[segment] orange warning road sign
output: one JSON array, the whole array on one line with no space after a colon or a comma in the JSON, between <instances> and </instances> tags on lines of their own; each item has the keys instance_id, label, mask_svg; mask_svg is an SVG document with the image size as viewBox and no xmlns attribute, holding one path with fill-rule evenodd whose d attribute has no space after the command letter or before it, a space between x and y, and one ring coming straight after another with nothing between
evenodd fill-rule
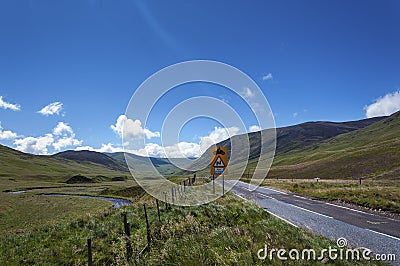
<instances>
[{"instance_id":1,"label":"orange warning road sign","mask_svg":"<svg viewBox=\"0 0 400 266\"><path fill-rule=\"evenodd\" d=\"M228 164L228 147L224 146L214 146L210 148L211 156L211 164L210 171L212 175L219 175L224 173Z\"/></svg>"}]
</instances>

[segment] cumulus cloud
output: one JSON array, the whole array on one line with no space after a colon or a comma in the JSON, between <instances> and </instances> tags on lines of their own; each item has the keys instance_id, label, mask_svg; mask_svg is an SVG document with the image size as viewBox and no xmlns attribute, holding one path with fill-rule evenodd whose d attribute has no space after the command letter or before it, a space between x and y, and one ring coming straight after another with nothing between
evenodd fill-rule
<instances>
[{"instance_id":1,"label":"cumulus cloud","mask_svg":"<svg viewBox=\"0 0 400 266\"><path fill-rule=\"evenodd\" d=\"M37 112L45 116L54 115L56 114L59 115L63 107L63 104L60 102L55 102L47 105Z\"/></svg>"},{"instance_id":2,"label":"cumulus cloud","mask_svg":"<svg viewBox=\"0 0 400 266\"><path fill-rule=\"evenodd\" d=\"M81 145L83 141L79 140L75 138L75 134L72 128L67 124L63 122L59 122L55 128L53 129L53 133L57 138L57 139L52 145L57 152L63 148L71 146L76 146Z\"/></svg>"},{"instance_id":3,"label":"cumulus cloud","mask_svg":"<svg viewBox=\"0 0 400 266\"><path fill-rule=\"evenodd\" d=\"M256 125L251 125L249 128L249 132L256 132L261 130L260 126Z\"/></svg>"},{"instance_id":4,"label":"cumulus cloud","mask_svg":"<svg viewBox=\"0 0 400 266\"><path fill-rule=\"evenodd\" d=\"M272 80L273 78L273 77L272 73L268 73L261 78L264 80Z\"/></svg>"},{"instance_id":5,"label":"cumulus cloud","mask_svg":"<svg viewBox=\"0 0 400 266\"><path fill-rule=\"evenodd\" d=\"M295 112L292 114L293 118L295 118L299 115L297 114L299 113Z\"/></svg>"},{"instance_id":6,"label":"cumulus cloud","mask_svg":"<svg viewBox=\"0 0 400 266\"><path fill-rule=\"evenodd\" d=\"M235 135L241 130L237 127L221 128L223 127L214 127L214 131L210 132L208 136L205 136L200 138L200 148L202 152L206 151L209 147L219 142L229 138Z\"/></svg>"},{"instance_id":7,"label":"cumulus cloud","mask_svg":"<svg viewBox=\"0 0 400 266\"><path fill-rule=\"evenodd\" d=\"M111 125L110 128L121 137L122 137L126 140L142 139L145 137L146 139L150 139L156 137L160 137L160 133L158 132L153 132L147 128L143 128L140 120L133 120L128 118L124 115L120 115L117 119L115 125Z\"/></svg>"},{"instance_id":8,"label":"cumulus cloud","mask_svg":"<svg viewBox=\"0 0 400 266\"><path fill-rule=\"evenodd\" d=\"M13 104L6 102L3 100L3 96L0 96L0 107L4 109L9 109L15 111L19 111L21 108L22 107L18 104Z\"/></svg>"},{"instance_id":9,"label":"cumulus cloud","mask_svg":"<svg viewBox=\"0 0 400 266\"><path fill-rule=\"evenodd\" d=\"M18 150L29 153L36 154L48 154L48 146L52 145L54 141L53 135L49 133L44 136L38 137L28 137L21 139L17 139L14 141L14 145L16 145Z\"/></svg>"},{"instance_id":10,"label":"cumulus cloud","mask_svg":"<svg viewBox=\"0 0 400 266\"><path fill-rule=\"evenodd\" d=\"M6 130L4 131L1 125L1 121L0 123L0 140L7 140L14 139L18 136L17 135L16 133L9 130Z\"/></svg>"},{"instance_id":11,"label":"cumulus cloud","mask_svg":"<svg viewBox=\"0 0 400 266\"><path fill-rule=\"evenodd\" d=\"M123 152L124 150L123 148L119 147L113 147L115 146L111 143L107 143L109 144L102 144L101 148L97 148L97 149L90 146L80 146L75 148L76 151L86 150L90 151L103 152L111 153L118 152Z\"/></svg>"},{"instance_id":12,"label":"cumulus cloud","mask_svg":"<svg viewBox=\"0 0 400 266\"><path fill-rule=\"evenodd\" d=\"M379 98L373 103L364 107L366 117L368 118L380 116L385 116L390 115L400 110L400 91L396 91L396 92L386 94L385 96Z\"/></svg>"},{"instance_id":13,"label":"cumulus cloud","mask_svg":"<svg viewBox=\"0 0 400 266\"><path fill-rule=\"evenodd\" d=\"M235 135L239 132L239 128L235 127L224 128L222 127L214 127L214 130L210 132L207 136L200 137L200 143L186 142L180 142L174 145L163 147L158 144L154 143L150 143L146 144L144 148L138 150L128 151L135 154L143 156L158 157L165 158L163 157L174 158L180 158L184 157L189 158L194 158L199 157L211 146L219 142L229 138Z\"/></svg>"},{"instance_id":14,"label":"cumulus cloud","mask_svg":"<svg viewBox=\"0 0 400 266\"><path fill-rule=\"evenodd\" d=\"M236 134L239 132L239 128L235 127L225 128L219 127L215 127L208 135L200 138L200 143L186 142L180 142L176 144L169 146L162 146L156 143L147 143L143 148L139 149L127 150L120 147L114 147L114 145L110 143L106 144L102 144L101 148L94 148L90 146L80 146L74 149L77 150L85 150L101 152L127 152L142 156L148 157L165 158L180 158L184 157L189 158L193 158L200 157L205 150L211 146Z\"/></svg>"},{"instance_id":15,"label":"cumulus cloud","mask_svg":"<svg viewBox=\"0 0 400 266\"><path fill-rule=\"evenodd\" d=\"M71 136L61 138L54 142L52 145L56 151L60 151L63 148L71 146L77 146L82 144L82 141L77 139L75 139L75 135L71 135Z\"/></svg>"},{"instance_id":16,"label":"cumulus cloud","mask_svg":"<svg viewBox=\"0 0 400 266\"><path fill-rule=\"evenodd\" d=\"M55 128L53 130L53 134L60 136L61 135L74 134L74 133L71 127L67 124L63 122L59 122Z\"/></svg>"},{"instance_id":17,"label":"cumulus cloud","mask_svg":"<svg viewBox=\"0 0 400 266\"><path fill-rule=\"evenodd\" d=\"M37 137L33 137L31 136L23 138L15 139L14 144L18 150L29 153L36 154L49 154L49 148L52 147L55 151L59 151L63 148L73 146L77 146L81 145L83 141L75 138L75 134L71 127L67 124L63 122L59 122L55 128L53 129L52 133L48 133L43 136Z\"/></svg>"}]
</instances>

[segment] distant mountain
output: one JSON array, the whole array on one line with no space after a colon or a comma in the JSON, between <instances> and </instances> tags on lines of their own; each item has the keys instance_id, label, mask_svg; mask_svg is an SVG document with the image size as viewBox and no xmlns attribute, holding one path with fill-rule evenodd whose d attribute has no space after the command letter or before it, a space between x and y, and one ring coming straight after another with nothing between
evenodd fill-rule
<instances>
[{"instance_id":1,"label":"distant mountain","mask_svg":"<svg viewBox=\"0 0 400 266\"><path fill-rule=\"evenodd\" d=\"M69 150L52 155L52 157L57 158L61 158L65 159L72 160L79 163L89 163L94 164L101 165L112 170L123 171L127 172L128 169L125 163L118 160L113 159L113 158L102 153L91 151L82 150L84 151L71 151Z\"/></svg>"},{"instance_id":2,"label":"distant mountain","mask_svg":"<svg viewBox=\"0 0 400 266\"><path fill-rule=\"evenodd\" d=\"M337 178L382 177L389 178L399 176L400 168L400 111L389 117L381 117L341 123L333 122L309 122L297 125L276 129L277 140L276 147L276 155L268 178L311 178L317 176L321 178ZM39 178L44 180L65 181L76 175L81 175L93 178L100 176L109 178L125 176L129 176L124 153L101 153L90 151L67 151L49 156L26 154L4 146L0 145L0 178ZM242 154L241 148L235 152L239 154L238 159L230 161L230 165L238 165L249 159L247 167L250 171L254 168L260 155L261 139L261 134L267 135L272 131L263 131L235 136L217 144L230 147L231 143L246 143L242 140L250 141L250 154ZM187 174L191 172L182 170L165 158L149 158L131 154L126 154L135 170L147 173L154 171L152 164L162 175ZM193 169L202 164L203 168L202 174L207 172L210 161L209 149L191 165ZM274 148L274 144L264 138L262 144L269 149ZM183 162L178 159L173 160Z\"/></svg>"},{"instance_id":3,"label":"distant mountain","mask_svg":"<svg viewBox=\"0 0 400 266\"><path fill-rule=\"evenodd\" d=\"M21 179L27 180L32 179L40 179L44 181L49 181L64 182L73 176L80 174L90 178L95 178L99 176L105 177L111 179L115 177L128 176L130 174L119 163L108 157L100 153L91 153L79 152L76 154L70 151L50 156L46 155L34 155L21 152L2 145L0 145L0 178L6 178L17 181Z\"/></svg>"},{"instance_id":4,"label":"distant mountain","mask_svg":"<svg viewBox=\"0 0 400 266\"><path fill-rule=\"evenodd\" d=\"M339 135L360 129L368 126L385 118L386 117L374 117L376 118L365 119L356 121L346 122L308 122L292 126L280 128L277 129L277 142L276 155L278 155L298 149L301 149Z\"/></svg>"},{"instance_id":5,"label":"distant mountain","mask_svg":"<svg viewBox=\"0 0 400 266\"><path fill-rule=\"evenodd\" d=\"M173 158L174 159L163 158L145 157L129 153L117 152L115 153L103 153L106 155L126 165L125 154L130 160L130 166L134 166L135 170L143 172L153 172L153 165L159 173L163 175L172 175L176 174L182 170L173 164L177 161L182 164L182 161L187 159Z\"/></svg>"},{"instance_id":6,"label":"distant mountain","mask_svg":"<svg viewBox=\"0 0 400 266\"><path fill-rule=\"evenodd\" d=\"M268 178L311 178L315 177L324 178L354 179L363 178L399 178L400 174L400 111L388 117L382 117L366 121L368 122L375 121L369 125L361 123L362 127L358 129L329 138L322 141L317 141L299 148L288 150L277 154L270 172L269 171Z\"/></svg>"},{"instance_id":7,"label":"distant mountain","mask_svg":"<svg viewBox=\"0 0 400 266\"><path fill-rule=\"evenodd\" d=\"M361 129L380 121L387 117L377 117L375 118L365 119L356 121L344 122L325 122L321 121L317 122L308 122L297 125L279 128L276 129L276 145L275 158L276 158L286 153L290 153L307 147L311 147L336 136ZM264 145L268 151L274 148L269 138L264 138L274 133L269 128L260 132L255 132L233 136L232 139L227 139L217 144L219 146L227 146L230 154L231 152L231 142L235 140L235 143L244 143L248 141L250 148L248 156L244 154L237 156L236 161L231 161L231 164L237 164L247 160L254 163L260 157L261 145ZM208 165L210 160L208 155L210 151L208 149L197 162L192 165L193 170L201 165ZM264 137L261 144L261 133ZM237 152L241 152L239 148Z\"/></svg>"}]
</instances>

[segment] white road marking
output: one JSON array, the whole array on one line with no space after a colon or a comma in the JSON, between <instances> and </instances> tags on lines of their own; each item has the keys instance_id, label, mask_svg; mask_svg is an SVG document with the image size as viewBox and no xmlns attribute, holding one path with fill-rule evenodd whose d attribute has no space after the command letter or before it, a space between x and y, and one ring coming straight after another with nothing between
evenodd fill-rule
<instances>
[{"instance_id":1,"label":"white road marking","mask_svg":"<svg viewBox=\"0 0 400 266\"><path fill-rule=\"evenodd\" d=\"M399 238L386 234L372 230L368 229L365 229L365 230L378 234L391 238L396 240L400 241L400 238Z\"/></svg>"},{"instance_id":2,"label":"white road marking","mask_svg":"<svg viewBox=\"0 0 400 266\"><path fill-rule=\"evenodd\" d=\"M267 190L271 190L280 194L288 195L287 194L287 193L280 191L267 187L259 187L256 189L261 188L263 188Z\"/></svg>"},{"instance_id":3,"label":"white road marking","mask_svg":"<svg viewBox=\"0 0 400 266\"><path fill-rule=\"evenodd\" d=\"M258 195L264 197L262 198L274 199L277 200L275 198L268 196L264 194L260 193L257 192Z\"/></svg>"},{"instance_id":4,"label":"white road marking","mask_svg":"<svg viewBox=\"0 0 400 266\"><path fill-rule=\"evenodd\" d=\"M244 188L250 191L252 191L256 190L260 188L264 188L264 189L273 191L277 193L287 195L287 193L273 189L269 187L255 186L251 184L245 183L238 181L235 185L236 187L236 185L242 188Z\"/></svg>"},{"instance_id":5,"label":"white road marking","mask_svg":"<svg viewBox=\"0 0 400 266\"><path fill-rule=\"evenodd\" d=\"M247 199L242 196L238 194L234 194L237 196L242 199L246 201L248 201L248 199Z\"/></svg>"},{"instance_id":6,"label":"white road marking","mask_svg":"<svg viewBox=\"0 0 400 266\"><path fill-rule=\"evenodd\" d=\"M279 219L280 219L285 222L297 228L298 228L298 226L287 220L286 219L279 216L271 212L264 208L263 208L264 210L273 216ZM242 196L238 194L234 194L237 196L242 199L246 201L248 201L248 199L247 199Z\"/></svg>"},{"instance_id":7,"label":"white road marking","mask_svg":"<svg viewBox=\"0 0 400 266\"><path fill-rule=\"evenodd\" d=\"M280 219L285 222L297 228L299 227L286 219L279 216L271 212L264 208L264 210L273 216Z\"/></svg>"},{"instance_id":8,"label":"white road marking","mask_svg":"<svg viewBox=\"0 0 400 266\"><path fill-rule=\"evenodd\" d=\"M310 199L297 195L292 195L295 197L308 200Z\"/></svg>"},{"instance_id":9,"label":"white road marking","mask_svg":"<svg viewBox=\"0 0 400 266\"><path fill-rule=\"evenodd\" d=\"M358 210L342 206L330 203L324 203L328 205L337 207L349 210L360 213L365 214L373 215L375 216L374 214L365 212L363 211Z\"/></svg>"},{"instance_id":10,"label":"white road marking","mask_svg":"<svg viewBox=\"0 0 400 266\"><path fill-rule=\"evenodd\" d=\"M296 208L312 213L318 215L328 218L333 219L333 217L318 213L304 208L291 204L289 204Z\"/></svg>"}]
</instances>

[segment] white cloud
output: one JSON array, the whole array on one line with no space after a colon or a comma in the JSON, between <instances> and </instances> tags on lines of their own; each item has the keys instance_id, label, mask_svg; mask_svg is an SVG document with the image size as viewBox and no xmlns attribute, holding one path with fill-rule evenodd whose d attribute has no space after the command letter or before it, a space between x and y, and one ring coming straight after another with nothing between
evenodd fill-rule
<instances>
[{"instance_id":1,"label":"white cloud","mask_svg":"<svg viewBox=\"0 0 400 266\"><path fill-rule=\"evenodd\" d=\"M63 122L59 122L55 128L53 130L53 134L58 135L62 135L73 134L73 131L71 127L67 124Z\"/></svg>"},{"instance_id":2,"label":"white cloud","mask_svg":"<svg viewBox=\"0 0 400 266\"><path fill-rule=\"evenodd\" d=\"M79 140L75 138L75 134L71 127L67 124L63 122L59 122L55 128L53 129L53 133L58 139L52 144L55 150L59 151L63 148L70 146L76 146L81 145L83 141Z\"/></svg>"},{"instance_id":3,"label":"white cloud","mask_svg":"<svg viewBox=\"0 0 400 266\"><path fill-rule=\"evenodd\" d=\"M21 139L17 139L14 141L14 145L17 145L17 149L24 152L35 154L48 154L48 149L47 147L52 145L54 141L53 135L49 133L44 136L38 137L37 138L33 137L28 137Z\"/></svg>"},{"instance_id":4,"label":"white cloud","mask_svg":"<svg viewBox=\"0 0 400 266\"><path fill-rule=\"evenodd\" d=\"M295 118L299 115L297 114L299 113L295 112L292 114L293 118Z\"/></svg>"},{"instance_id":5,"label":"white cloud","mask_svg":"<svg viewBox=\"0 0 400 266\"><path fill-rule=\"evenodd\" d=\"M239 128L235 127L226 128L218 127L214 127L214 130L210 132L207 136L200 137L200 143L186 142L180 142L174 145L170 146L163 147L155 143L150 143L146 144L144 148L138 150L128 151L142 156L159 157L180 158L184 157L189 158L199 157L211 146L219 142L229 138L235 135L239 132Z\"/></svg>"},{"instance_id":6,"label":"white cloud","mask_svg":"<svg viewBox=\"0 0 400 266\"><path fill-rule=\"evenodd\" d=\"M46 116L52 115L56 114L59 115L62 109L63 105L61 102L53 102L55 103L51 103L44 107L40 110L37 112L39 113Z\"/></svg>"},{"instance_id":7,"label":"white cloud","mask_svg":"<svg viewBox=\"0 0 400 266\"><path fill-rule=\"evenodd\" d=\"M380 116L385 116L390 115L400 110L400 91L396 91L396 92L386 94L385 96L379 98L373 103L369 105L364 107L364 109L366 112L366 117L368 118Z\"/></svg>"},{"instance_id":8,"label":"white cloud","mask_svg":"<svg viewBox=\"0 0 400 266\"><path fill-rule=\"evenodd\" d=\"M64 137L59 139L52 144L55 150L59 151L63 148L71 146L76 146L81 145L83 141L75 139L75 135L72 135L68 137Z\"/></svg>"},{"instance_id":9,"label":"white cloud","mask_svg":"<svg viewBox=\"0 0 400 266\"><path fill-rule=\"evenodd\" d=\"M246 87L246 89L245 87L242 93L242 95L245 99L249 99L254 97L254 93L250 88Z\"/></svg>"},{"instance_id":10,"label":"white cloud","mask_svg":"<svg viewBox=\"0 0 400 266\"><path fill-rule=\"evenodd\" d=\"M146 156L161 158L169 157L170 158L180 158L184 157L189 158L200 157L205 150L209 147L238 133L240 128L234 127L226 128L216 127L208 135L200 138L200 143L186 142L180 142L174 145L164 147L158 144L154 143L147 143L144 148L133 150L125 150L120 147L115 147L110 143L106 144L102 144L101 148L94 148L90 146L80 146L74 149L77 150L87 150L101 152L127 152L142 156Z\"/></svg>"},{"instance_id":11,"label":"white cloud","mask_svg":"<svg viewBox=\"0 0 400 266\"><path fill-rule=\"evenodd\" d=\"M18 150L29 153L38 154L48 154L49 152L48 148L53 147L56 152L66 147L75 146L81 145L83 141L75 138L75 134L72 129L69 125L63 122L59 122L55 128L53 129L53 133L48 133L43 136L37 137L33 137L31 136L14 140L14 144Z\"/></svg>"},{"instance_id":12,"label":"white cloud","mask_svg":"<svg viewBox=\"0 0 400 266\"><path fill-rule=\"evenodd\" d=\"M270 80L271 79L272 81L273 77L272 73L269 73L265 75L261 78L264 80Z\"/></svg>"},{"instance_id":13,"label":"white cloud","mask_svg":"<svg viewBox=\"0 0 400 266\"><path fill-rule=\"evenodd\" d=\"M19 111L21 108L22 107L18 104L13 104L6 102L3 100L3 96L0 96L0 107L4 109L9 109L15 111Z\"/></svg>"},{"instance_id":14,"label":"white cloud","mask_svg":"<svg viewBox=\"0 0 400 266\"><path fill-rule=\"evenodd\" d=\"M260 126L256 125L251 125L249 128L249 132L256 132L261 130Z\"/></svg>"},{"instance_id":15,"label":"white cloud","mask_svg":"<svg viewBox=\"0 0 400 266\"><path fill-rule=\"evenodd\" d=\"M4 140L15 139L17 136L17 134L9 130L3 131L3 129L1 125L1 121L0 124L0 140Z\"/></svg>"},{"instance_id":16,"label":"white cloud","mask_svg":"<svg viewBox=\"0 0 400 266\"><path fill-rule=\"evenodd\" d=\"M119 135L119 136L124 138L124 140L143 139L145 136L148 140L154 137L160 137L160 133L158 132L153 132L146 128L143 128L140 120L133 120L128 118L124 115L120 115L117 120L115 124L116 125L111 125L110 128Z\"/></svg>"},{"instance_id":17,"label":"white cloud","mask_svg":"<svg viewBox=\"0 0 400 266\"><path fill-rule=\"evenodd\" d=\"M96 149L90 146L80 146L75 148L76 151L86 150L100 152L114 153L115 152L122 152L125 150L122 148L118 147L114 147L113 144L109 143L107 144L102 144L101 148Z\"/></svg>"},{"instance_id":18,"label":"white cloud","mask_svg":"<svg viewBox=\"0 0 400 266\"><path fill-rule=\"evenodd\" d=\"M146 144L144 148L137 150L129 150L128 152L138 155L147 157L166 158L166 157L171 158L182 158L184 157L189 158L200 157L201 155L200 145L196 143L184 142L180 142L174 145L163 147L158 144L154 143L150 143Z\"/></svg>"},{"instance_id":19,"label":"white cloud","mask_svg":"<svg viewBox=\"0 0 400 266\"><path fill-rule=\"evenodd\" d=\"M210 132L208 136L201 137L200 140L200 148L202 152L206 151L209 147L219 142L229 138L238 133L240 129L237 127L224 128L220 127L214 127L214 131Z\"/></svg>"}]
</instances>

